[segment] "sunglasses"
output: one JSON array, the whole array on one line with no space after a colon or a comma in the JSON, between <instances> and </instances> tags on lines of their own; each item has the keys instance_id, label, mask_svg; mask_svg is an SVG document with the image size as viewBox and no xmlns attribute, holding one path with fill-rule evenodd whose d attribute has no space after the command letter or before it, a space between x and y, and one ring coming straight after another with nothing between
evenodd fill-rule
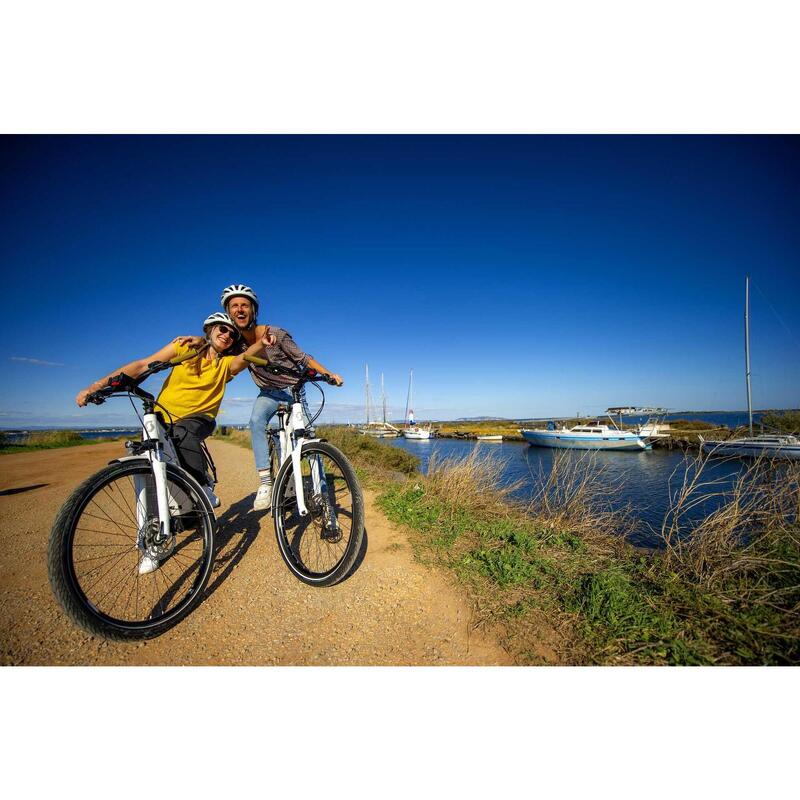
<instances>
[{"instance_id":1,"label":"sunglasses","mask_svg":"<svg viewBox=\"0 0 800 800\"><path fill-rule=\"evenodd\" d=\"M235 336L237 332L233 329L226 325L222 324L217 326L218 332L220 334L230 334L231 336Z\"/></svg>"}]
</instances>

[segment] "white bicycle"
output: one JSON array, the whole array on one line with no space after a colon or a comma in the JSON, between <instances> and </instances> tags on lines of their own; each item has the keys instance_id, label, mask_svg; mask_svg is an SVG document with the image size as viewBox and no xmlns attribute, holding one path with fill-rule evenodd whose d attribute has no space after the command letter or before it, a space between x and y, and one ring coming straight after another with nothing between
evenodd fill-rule
<instances>
[{"instance_id":1,"label":"white bicycle","mask_svg":"<svg viewBox=\"0 0 800 800\"><path fill-rule=\"evenodd\" d=\"M362 493L352 465L338 448L314 436L313 423L323 408L307 423L304 414L302 399L304 387L307 383L332 382L329 376L320 374L311 369L295 372L272 365L264 359L246 356L246 360L264 367L276 374L290 375L297 381L291 388L293 401L291 405L280 403L277 410L278 428L267 432L273 478L272 513L279 550L290 571L303 582L317 586L330 586L348 576L360 552L364 534L364 510Z\"/></svg>"},{"instance_id":2,"label":"white bicycle","mask_svg":"<svg viewBox=\"0 0 800 800\"><path fill-rule=\"evenodd\" d=\"M88 401L99 405L114 394L140 398L144 405L142 442L126 442L128 455L115 460L81 484L62 506L53 525L48 550L49 577L54 594L72 621L91 633L114 640L150 638L164 632L185 617L201 599L213 566L215 523L213 486L217 478L213 463L206 449L206 465L211 471L208 487L201 486L181 463L163 416L156 409L155 397L138 387L146 378L196 356L195 351L170 361L151 363L143 374L134 380L123 373L109 379L109 385L87 397Z\"/></svg>"}]
</instances>

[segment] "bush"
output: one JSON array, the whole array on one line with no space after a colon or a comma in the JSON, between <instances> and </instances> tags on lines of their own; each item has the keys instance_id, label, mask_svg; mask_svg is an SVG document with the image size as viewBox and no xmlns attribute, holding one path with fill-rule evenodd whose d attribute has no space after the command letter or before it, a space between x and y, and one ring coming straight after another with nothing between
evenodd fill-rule
<instances>
[{"instance_id":1,"label":"bush","mask_svg":"<svg viewBox=\"0 0 800 800\"><path fill-rule=\"evenodd\" d=\"M85 442L83 437L78 432L70 430L54 430L52 431L42 431L32 433L22 441L22 445L33 447L60 447L73 445Z\"/></svg>"},{"instance_id":2,"label":"bush","mask_svg":"<svg viewBox=\"0 0 800 800\"><path fill-rule=\"evenodd\" d=\"M800 410L792 410L783 412L769 412L763 415L762 422L766 427L775 429L783 433L800 433Z\"/></svg>"},{"instance_id":3,"label":"bush","mask_svg":"<svg viewBox=\"0 0 800 800\"><path fill-rule=\"evenodd\" d=\"M385 443L373 437L361 434L354 430L343 426L325 426L317 429L318 435L343 451L355 466L376 468L388 472L397 472L407 475L415 474L419 466L419 459L406 451Z\"/></svg>"}]
</instances>

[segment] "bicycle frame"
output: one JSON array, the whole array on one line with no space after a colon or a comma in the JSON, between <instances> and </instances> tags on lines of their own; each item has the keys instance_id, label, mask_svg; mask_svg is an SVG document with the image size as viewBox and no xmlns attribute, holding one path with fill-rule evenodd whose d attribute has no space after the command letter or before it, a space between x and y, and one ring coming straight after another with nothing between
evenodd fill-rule
<instances>
[{"instance_id":1,"label":"bicycle frame","mask_svg":"<svg viewBox=\"0 0 800 800\"><path fill-rule=\"evenodd\" d=\"M279 446L279 472L287 460L291 460L297 507L301 517L307 516L308 512L305 501L301 464L302 447L305 442L320 441L314 437L306 437L307 429L303 406L298 392L293 388L293 402L289 411L284 405L279 405L277 413L279 424L277 435ZM319 494L327 491L324 474L318 459L314 459L311 466L314 491Z\"/></svg>"}]
</instances>

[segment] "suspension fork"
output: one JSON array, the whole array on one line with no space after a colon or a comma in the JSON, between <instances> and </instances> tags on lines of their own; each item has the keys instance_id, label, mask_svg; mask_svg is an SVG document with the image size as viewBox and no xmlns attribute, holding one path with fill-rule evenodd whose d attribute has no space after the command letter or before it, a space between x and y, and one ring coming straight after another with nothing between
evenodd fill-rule
<instances>
[{"instance_id":1,"label":"suspension fork","mask_svg":"<svg viewBox=\"0 0 800 800\"><path fill-rule=\"evenodd\" d=\"M310 458L311 480L313 493L319 497L325 506L326 525L336 530L338 526L334 507L329 494L320 457ZM305 517L309 513L305 502L302 471L302 447L306 440L304 436L299 436L291 449L292 466L298 512L301 517ZM305 432L307 424L303 404L295 401L292 406L289 429L293 431ZM282 443L286 440L286 445L290 447L291 439L289 431L284 429L281 433Z\"/></svg>"},{"instance_id":2,"label":"suspension fork","mask_svg":"<svg viewBox=\"0 0 800 800\"><path fill-rule=\"evenodd\" d=\"M169 502L167 486L166 467L166 462L164 450L164 444L159 423L154 413L148 414L146 413L143 418L145 435L149 439L158 441L156 448L148 451L148 457L150 461L155 485L156 499L159 521L159 532L156 538L156 543L161 544L167 541L171 535Z\"/></svg>"}]
</instances>

